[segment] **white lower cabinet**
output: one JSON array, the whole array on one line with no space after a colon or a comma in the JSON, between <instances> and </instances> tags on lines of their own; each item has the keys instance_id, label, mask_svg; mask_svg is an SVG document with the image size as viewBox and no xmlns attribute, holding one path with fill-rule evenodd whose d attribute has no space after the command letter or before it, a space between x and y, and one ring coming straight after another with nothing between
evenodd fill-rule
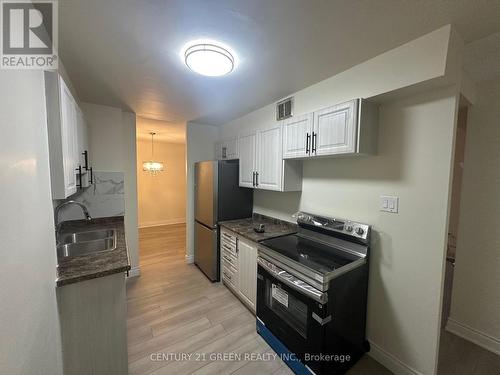
<instances>
[{"instance_id":1,"label":"white lower cabinet","mask_svg":"<svg viewBox=\"0 0 500 375\"><path fill-rule=\"evenodd\" d=\"M64 374L79 375L97 374L106 375L128 375L127 348L127 325L126 282L124 273L119 273L63 286L57 288L57 300L60 323L62 345L64 349L62 354Z\"/></svg>"},{"instance_id":2,"label":"white lower cabinet","mask_svg":"<svg viewBox=\"0 0 500 375\"><path fill-rule=\"evenodd\" d=\"M221 275L223 283L237 295L254 313L256 309L257 261L257 244L242 238L232 232L222 228L220 241L221 259Z\"/></svg>"},{"instance_id":3,"label":"white lower cabinet","mask_svg":"<svg viewBox=\"0 0 500 375\"><path fill-rule=\"evenodd\" d=\"M220 242L221 264L221 276L224 283L236 292L237 292L238 288L238 260L237 243L237 239L236 235L228 231L222 229L221 232Z\"/></svg>"},{"instance_id":4,"label":"white lower cabinet","mask_svg":"<svg viewBox=\"0 0 500 375\"><path fill-rule=\"evenodd\" d=\"M238 292L239 296L245 301L250 308L254 311L256 310L256 305L257 263L257 244L243 239L238 240L238 279L239 283Z\"/></svg>"}]
</instances>

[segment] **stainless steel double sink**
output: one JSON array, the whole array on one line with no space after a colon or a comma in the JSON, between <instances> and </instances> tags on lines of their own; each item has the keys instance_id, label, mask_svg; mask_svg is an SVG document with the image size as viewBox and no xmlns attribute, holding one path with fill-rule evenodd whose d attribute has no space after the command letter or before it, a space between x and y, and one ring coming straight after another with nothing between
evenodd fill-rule
<instances>
[{"instance_id":1,"label":"stainless steel double sink","mask_svg":"<svg viewBox=\"0 0 500 375\"><path fill-rule=\"evenodd\" d=\"M100 252L114 250L116 247L116 229L102 229L98 230L70 233L66 233L58 235L57 240L57 255L59 259L67 257L81 256Z\"/></svg>"}]
</instances>

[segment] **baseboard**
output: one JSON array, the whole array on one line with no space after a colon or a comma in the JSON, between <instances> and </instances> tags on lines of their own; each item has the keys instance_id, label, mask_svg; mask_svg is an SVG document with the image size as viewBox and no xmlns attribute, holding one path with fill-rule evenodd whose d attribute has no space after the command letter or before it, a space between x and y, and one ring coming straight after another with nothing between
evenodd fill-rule
<instances>
[{"instance_id":1,"label":"baseboard","mask_svg":"<svg viewBox=\"0 0 500 375\"><path fill-rule=\"evenodd\" d=\"M450 318L448 318L447 323L445 329L450 332L465 339L474 343L481 347L494 353L500 356L500 340L485 333L477 330L471 327Z\"/></svg>"},{"instance_id":2,"label":"baseboard","mask_svg":"<svg viewBox=\"0 0 500 375\"><path fill-rule=\"evenodd\" d=\"M187 255L186 253L185 258L186 263L190 264L193 263L194 263L194 255Z\"/></svg>"},{"instance_id":3,"label":"baseboard","mask_svg":"<svg viewBox=\"0 0 500 375\"><path fill-rule=\"evenodd\" d=\"M140 276L140 270L139 266L135 266L137 267L132 267L129 271L128 276L129 278L133 277L137 277Z\"/></svg>"},{"instance_id":4,"label":"baseboard","mask_svg":"<svg viewBox=\"0 0 500 375\"><path fill-rule=\"evenodd\" d=\"M174 218L172 219L157 221L148 221L139 223L138 227L141 228L145 228L159 226L167 225L180 224L185 224L187 219L183 218Z\"/></svg>"},{"instance_id":5,"label":"baseboard","mask_svg":"<svg viewBox=\"0 0 500 375\"><path fill-rule=\"evenodd\" d=\"M374 343L370 342L371 351L367 354L369 355L378 362L397 375L421 375L423 374L416 370L405 364L397 358Z\"/></svg>"}]
</instances>

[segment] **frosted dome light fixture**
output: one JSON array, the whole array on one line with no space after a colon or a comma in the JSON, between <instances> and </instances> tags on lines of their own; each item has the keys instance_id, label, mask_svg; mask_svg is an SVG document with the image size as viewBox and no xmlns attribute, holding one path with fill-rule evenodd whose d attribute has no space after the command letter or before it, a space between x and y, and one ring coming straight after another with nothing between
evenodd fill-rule
<instances>
[{"instance_id":1,"label":"frosted dome light fixture","mask_svg":"<svg viewBox=\"0 0 500 375\"><path fill-rule=\"evenodd\" d=\"M235 67L235 58L228 48L215 41L206 41L204 42L192 42L184 51L184 62L191 70L199 74L213 77L222 76L230 73Z\"/></svg>"}]
</instances>

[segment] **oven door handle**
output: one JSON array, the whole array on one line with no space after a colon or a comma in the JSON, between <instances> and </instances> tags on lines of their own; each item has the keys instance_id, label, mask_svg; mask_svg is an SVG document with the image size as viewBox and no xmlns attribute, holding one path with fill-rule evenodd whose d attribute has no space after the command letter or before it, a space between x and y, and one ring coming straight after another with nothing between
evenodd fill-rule
<instances>
[{"instance_id":1,"label":"oven door handle","mask_svg":"<svg viewBox=\"0 0 500 375\"><path fill-rule=\"evenodd\" d=\"M300 293L322 304L327 303L328 299L327 293L322 292L278 267L274 264L258 256L257 261L260 266L261 266L274 277L288 286Z\"/></svg>"}]
</instances>

